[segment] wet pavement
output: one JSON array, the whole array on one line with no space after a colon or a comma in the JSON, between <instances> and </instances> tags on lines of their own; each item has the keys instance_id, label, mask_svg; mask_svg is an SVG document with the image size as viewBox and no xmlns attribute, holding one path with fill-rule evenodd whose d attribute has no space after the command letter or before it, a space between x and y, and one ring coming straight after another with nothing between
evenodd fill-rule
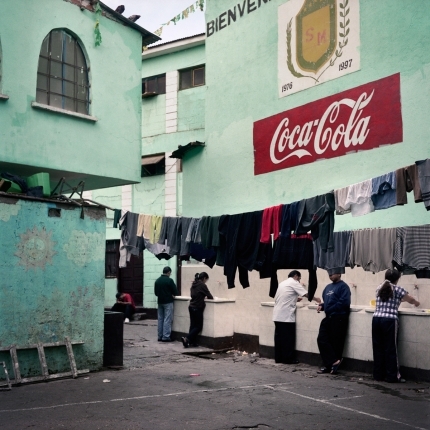
<instances>
[{"instance_id":1,"label":"wet pavement","mask_svg":"<svg viewBox=\"0 0 430 430\"><path fill-rule=\"evenodd\" d=\"M13 387L11 391L0 391L0 429L6 429L151 429L189 429L193 430L262 429L430 429L430 384L417 382L401 384L375 383L368 374L339 371L339 375L317 375L316 368L304 364L292 365L275 364L273 360L261 358L252 351L239 351L229 350L217 353L202 347L184 349L180 342L165 343L157 342L156 320L134 321L124 326L124 368L120 370L107 369L77 378Z\"/></svg>"}]
</instances>

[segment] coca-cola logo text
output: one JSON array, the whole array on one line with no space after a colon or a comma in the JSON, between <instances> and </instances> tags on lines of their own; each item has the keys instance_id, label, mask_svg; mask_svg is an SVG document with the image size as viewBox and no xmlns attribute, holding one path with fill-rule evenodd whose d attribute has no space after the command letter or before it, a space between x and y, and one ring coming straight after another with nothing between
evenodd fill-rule
<instances>
[{"instance_id":1,"label":"coca-cola logo text","mask_svg":"<svg viewBox=\"0 0 430 430\"><path fill-rule=\"evenodd\" d=\"M255 174L262 173L312 162L319 159L330 158L361 150L370 149L383 145L402 141L402 128L400 98L400 76L397 74L372 83L311 103L254 123Z\"/></svg>"}]
</instances>

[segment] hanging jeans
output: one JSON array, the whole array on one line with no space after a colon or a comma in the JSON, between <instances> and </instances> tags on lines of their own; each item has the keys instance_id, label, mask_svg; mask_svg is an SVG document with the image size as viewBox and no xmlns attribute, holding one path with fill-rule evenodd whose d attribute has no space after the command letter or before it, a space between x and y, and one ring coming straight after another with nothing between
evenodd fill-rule
<instances>
[{"instance_id":1,"label":"hanging jeans","mask_svg":"<svg viewBox=\"0 0 430 430\"><path fill-rule=\"evenodd\" d=\"M320 353L324 366L328 369L332 368L333 363L342 358L342 355L349 322L349 314L342 315L338 315L326 316L321 322L317 342Z\"/></svg>"},{"instance_id":2,"label":"hanging jeans","mask_svg":"<svg viewBox=\"0 0 430 430\"><path fill-rule=\"evenodd\" d=\"M204 308L197 308L189 306L190 322L190 326L189 333L187 336L190 345L195 345L196 343L197 335L202 331L203 327L203 320Z\"/></svg>"},{"instance_id":3,"label":"hanging jeans","mask_svg":"<svg viewBox=\"0 0 430 430\"><path fill-rule=\"evenodd\" d=\"M398 320L395 318L373 317L372 322L372 339L374 363L374 368L373 373L374 379L379 381L396 382L400 379L399 367L397 353Z\"/></svg>"},{"instance_id":4,"label":"hanging jeans","mask_svg":"<svg viewBox=\"0 0 430 430\"><path fill-rule=\"evenodd\" d=\"M173 311L174 303L168 303L166 304L158 304L158 340L169 340L171 335L172 324L173 318Z\"/></svg>"}]
</instances>

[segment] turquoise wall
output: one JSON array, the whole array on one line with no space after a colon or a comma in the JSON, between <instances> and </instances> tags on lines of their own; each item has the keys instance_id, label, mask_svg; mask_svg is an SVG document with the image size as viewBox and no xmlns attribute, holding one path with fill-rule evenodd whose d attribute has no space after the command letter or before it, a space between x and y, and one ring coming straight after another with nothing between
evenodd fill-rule
<instances>
[{"instance_id":1,"label":"turquoise wall","mask_svg":"<svg viewBox=\"0 0 430 430\"><path fill-rule=\"evenodd\" d=\"M428 116L430 103L428 31L430 27L430 4L416 0L406 3L399 0L360 0L361 70L283 98L278 98L278 7L286 0L271 0L250 14L246 14L235 23L206 39L206 89L205 149L199 153L191 152L184 157L183 216L218 215L225 213L240 213L307 198L368 179L410 164L429 156L428 138L430 131ZM401 95L404 139L402 143L265 174L254 177L253 122L284 111L399 72L401 76ZM413 225L429 222L423 204L412 203L356 218L349 215L336 217L336 230L363 227ZM210 21L238 3L234 0L207 0L206 21Z\"/></svg>"},{"instance_id":2,"label":"turquoise wall","mask_svg":"<svg viewBox=\"0 0 430 430\"><path fill-rule=\"evenodd\" d=\"M55 171L71 182L85 178L86 189L98 188L140 181L141 116L141 34L135 30L102 16L99 20L103 43L98 47L94 47L94 32L95 14L66 1L44 0L43 7L36 1L3 0L1 5L0 24L0 39L2 47L2 92L9 96L9 101L0 103L0 141L2 145L1 162L36 167L40 170L51 169L51 180ZM87 61L90 68L91 97L90 114L98 118L96 123L31 107L31 102L35 100L38 59L42 42L48 33L55 28L67 29L78 37L87 55Z\"/></svg>"},{"instance_id":3,"label":"turquoise wall","mask_svg":"<svg viewBox=\"0 0 430 430\"><path fill-rule=\"evenodd\" d=\"M85 210L83 220L79 207L45 202L38 202L0 197L0 250L4 257L0 265L0 348L16 343L17 347L37 343L62 342L67 335L73 341L85 341L83 346L73 347L78 368L96 370L102 367L103 340L104 266L105 244L105 211L98 209ZM51 373L71 370L65 349L52 348L46 350L48 368ZM19 355L20 368L23 376L41 374L37 353L32 353ZM48 208L61 208L61 217L48 217ZM8 354L2 353L0 359L9 362Z\"/></svg>"}]
</instances>

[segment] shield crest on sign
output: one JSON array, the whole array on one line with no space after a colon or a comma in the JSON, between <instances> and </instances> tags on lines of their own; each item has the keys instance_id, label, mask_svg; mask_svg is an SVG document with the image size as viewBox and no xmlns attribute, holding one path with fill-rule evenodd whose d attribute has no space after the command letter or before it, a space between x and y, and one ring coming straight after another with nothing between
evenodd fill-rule
<instances>
[{"instance_id":1,"label":"shield crest on sign","mask_svg":"<svg viewBox=\"0 0 430 430\"><path fill-rule=\"evenodd\" d=\"M336 0L306 0L296 17L296 57L297 65L304 71L317 73L329 60L336 48L337 40L337 27Z\"/></svg>"}]
</instances>

